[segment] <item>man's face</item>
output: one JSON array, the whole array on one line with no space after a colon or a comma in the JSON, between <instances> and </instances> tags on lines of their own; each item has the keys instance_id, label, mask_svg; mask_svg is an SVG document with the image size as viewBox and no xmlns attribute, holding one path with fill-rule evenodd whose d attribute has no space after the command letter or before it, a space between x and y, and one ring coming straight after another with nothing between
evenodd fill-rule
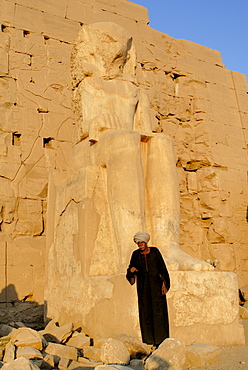
<instances>
[{"instance_id":1,"label":"man's face","mask_svg":"<svg viewBox=\"0 0 248 370\"><path fill-rule=\"evenodd\" d=\"M140 242L137 242L138 248L142 250L146 248L147 247L147 243L142 241L138 241Z\"/></svg>"}]
</instances>

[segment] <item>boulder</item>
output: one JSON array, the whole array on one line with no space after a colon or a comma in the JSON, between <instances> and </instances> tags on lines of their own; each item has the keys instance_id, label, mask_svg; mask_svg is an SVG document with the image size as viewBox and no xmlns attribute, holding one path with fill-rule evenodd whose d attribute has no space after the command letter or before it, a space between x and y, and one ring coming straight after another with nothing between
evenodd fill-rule
<instances>
[{"instance_id":1,"label":"boulder","mask_svg":"<svg viewBox=\"0 0 248 370\"><path fill-rule=\"evenodd\" d=\"M128 350L131 357L132 358L140 358L145 357L150 354L150 348L147 344L143 343L137 338L133 336L125 334L122 334L115 338L124 343Z\"/></svg>"},{"instance_id":2,"label":"boulder","mask_svg":"<svg viewBox=\"0 0 248 370\"><path fill-rule=\"evenodd\" d=\"M178 340L171 338L169 338L164 340L156 350L150 355L146 361L145 366L145 370L167 370L165 369L174 370L182 370L185 360L185 345Z\"/></svg>"},{"instance_id":3,"label":"boulder","mask_svg":"<svg viewBox=\"0 0 248 370\"><path fill-rule=\"evenodd\" d=\"M71 338L67 341L66 345L67 345L82 349L88 346L90 346L90 338L83 333L74 332Z\"/></svg>"},{"instance_id":4,"label":"boulder","mask_svg":"<svg viewBox=\"0 0 248 370\"><path fill-rule=\"evenodd\" d=\"M54 343L49 343L47 347L46 348L46 353L57 356L60 358L64 358L73 360L77 360L77 350L76 348L60 344Z\"/></svg>"},{"instance_id":5,"label":"boulder","mask_svg":"<svg viewBox=\"0 0 248 370\"><path fill-rule=\"evenodd\" d=\"M2 368L4 370L40 370L38 366L37 366L30 360L23 357L21 357L17 359L4 364Z\"/></svg>"},{"instance_id":6,"label":"boulder","mask_svg":"<svg viewBox=\"0 0 248 370\"><path fill-rule=\"evenodd\" d=\"M192 365L198 367L199 367L211 364L217 361L219 357L221 350L219 347L207 344L199 343L195 343L187 347L186 345L186 349L185 353L186 357L186 364L188 365Z\"/></svg>"},{"instance_id":7,"label":"boulder","mask_svg":"<svg viewBox=\"0 0 248 370\"><path fill-rule=\"evenodd\" d=\"M112 338L109 338L103 345L101 348L101 359L103 363L108 364L128 364L130 360L130 356L128 351L126 347L123 342L120 341Z\"/></svg>"}]
</instances>

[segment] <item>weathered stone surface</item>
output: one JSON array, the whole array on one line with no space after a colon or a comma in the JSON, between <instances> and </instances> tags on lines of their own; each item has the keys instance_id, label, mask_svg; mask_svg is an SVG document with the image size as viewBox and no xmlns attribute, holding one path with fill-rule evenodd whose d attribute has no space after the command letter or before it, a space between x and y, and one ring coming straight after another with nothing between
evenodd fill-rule
<instances>
[{"instance_id":1,"label":"weathered stone surface","mask_svg":"<svg viewBox=\"0 0 248 370\"><path fill-rule=\"evenodd\" d=\"M115 338L118 340L124 343L128 350L130 354L131 358L141 358L148 355L150 352L150 348L147 344L143 343L137 338L133 336L125 334L122 334Z\"/></svg>"},{"instance_id":2,"label":"weathered stone surface","mask_svg":"<svg viewBox=\"0 0 248 370\"><path fill-rule=\"evenodd\" d=\"M246 286L241 287L241 291L243 296L246 302L247 300L248 302L248 285L244 285Z\"/></svg>"},{"instance_id":3,"label":"weathered stone surface","mask_svg":"<svg viewBox=\"0 0 248 370\"><path fill-rule=\"evenodd\" d=\"M244 345L244 329L239 323L238 288L237 279L235 273L219 272L221 271L211 272L194 272L170 271L171 283L171 288L168 294L168 298L170 317L170 328L171 336L175 338L179 337L182 342L189 345L197 341L215 345Z\"/></svg>"},{"instance_id":4,"label":"weathered stone surface","mask_svg":"<svg viewBox=\"0 0 248 370\"><path fill-rule=\"evenodd\" d=\"M77 360L77 350L76 348L63 345L55 343L49 343L45 350L46 353L57 356L61 358L64 358L73 360Z\"/></svg>"},{"instance_id":5,"label":"weathered stone surface","mask_svg":"<svg viewBox=\"0 0 248 370\"><path fill-rule=\"evenodd\" d=\"M24 357L28 359L35 359L33 358L39 359L43 359L42 353L38 350L34 348L30 347L20 347L19 349L18 347L16 354L16 358Z\"/></svg>"},{"instance_id":6,"label":"weathered stone surface","mask_svg":"<svg viewBox=\"0 0 248 370\"><path fill-rule=\"evenodd\" d=\"M101 361L107 364L123 364L127 365L129 363L130 357L129 353L126 347L122 342L112 338L109 338L103 345L101 349Z\"/></svg>"},{"instance_id":7,"label":"weathered stone surface","mask_svg":"<svg viewBox=\"0 0 248 370\"><path fill-rule=\"evenodd\" d=\"M240 306L239 309L239 316L243 319L248 319L248 309L246 307Z\"/></svg>"},{"instance_id":8,"label":"weathered stone surface","mask_svg":"<svg viewBox=\"0 0 248 370\"><path fill-rule=\"evenodd\" d=\"M0 340L0 349L3 349L4 350L7 344L10 340L10 337L6 336L8 337L1 337Z\"/></svg>"},{"instance_id":9,"label":"weathered stone surface","mask_svg":"<svg viewBox=\"0 0 248 370\"><path fill-rule=\"evenodd\" d=\"M5 350L3 360L5 362L9 362L14 360L15 358L15 349L14 345L10 342L8 342L5 348Z\"/></svg>"},{"instance_id":10,"label":"weathered stone surface","mask_svg":"<svg viewBox=\"0 0 248 370\"><path fill-rule=\"evenodd\" d=\"M93 361L101 362L102 361L101 356L101 349L96 347L90 346L86 346L88 347L84 347L83 353L84 357L85 357Z\"/></svg>"},{"instance_id":11,"label":"weathered stone surface","mask_svg":"<svg viewBox=\"0 0 248 370\"><path fill-rule=\"evenodd\" d=\"M100 21L113 21L127 29L133 37L137 52L137 82L143 86L149 95L152 112L152 131L168 134L174 140L176 152L175 160L180 177L181 211L181 248L194 257L219 261L217 269L237 272L240 286L247 284L247 224L246 220L247 174L247 160L244 156L247 139L247 83L244 75L226 70L219 52L185 40L176 40L152 29L147 24L147 9L123 0L114 1L88 0L81 1L71 0L65 7L65 1L55 2L20 0L18 4L3 0L0 5L2 30L0 40L2 77L0 81L1 143L0 147L1 157L0 169L1 175L1 209L0 222L2 232L11 237L4 241L3 248L10 250L11 238L16 238L16 227L21 240L25 234L36 243L39 237L45 239L46 230L46 197L49 172L55 168L66 172L69 154L74 138L74 129L71 106L69 64L71 48L82 23L87 24ZM1 289L5 288L5 276L8 271L8 282L15 284L19 300L31 293L37 302L43 302L44 268L45 253L40 254L33 247L22 253L25 243L18 242L18 248L12 249L11 265L1 262L0 276ZM99 280L99 284L106 284L99 294L98 307L91 301L93 309L80 307L81 312L85 309L83 317L88 316L92 323L103 307L102 298L108 299L114 278L110 284ZM99 251L91 267L91 273L97 273ZM23 204L27 200L28 208L38 216L37 220L27 213ZM92 225L88 225L87 244L92 230ZM130 309L131 318L135 310L135 301ZM105 271L111 266L102 265L101 269ZM33 204L42 200L42 207ZM123 305L123 310L127 312L128 307ZM78 269L85 270L76 263ZM87 264L92 256L88 255ZM92 283L88 287L95 289ZM72 296L78 293L72 290Z\"/></svg>"},{"instance_id":12,"label":"weathered stone surface","mask_svg":"<svg viewBox=\"0 0 248 370\"><path fill-rule=\"evenodd\" d=\"M61 358L59 361L58 368L61 370L66 370L68 367L70 363L70 360L66 358Z\"/></svg>"},{"instance_id":13,"label":"weathered stone surface","mask_svg":"<svg viewBox=\"0 0 248 370\"><path fill-rule=\"evenodd\" d=\"M84 348L90 345L90 338L83 333L74 332L71 338L67 341L66 345L75 347L83 349Z\"/></svg>"},{"instance_id":14,"label":"weathered stone surface","mask_svg":"<svg viewBox=\"0 0 248 370\"><path fill-rule=\"evenodd\" d=\"M146 361L145 366L145 370L151 370L155 369L160 370L168 369L173 370L181 370L185 362L185 345L179 341L170 337L160 344L157 350L156 350L150 355Z\"/></svg>"},{"instance_id":15,"label":"weathered stone surface","mask_svg":"<svg viewBox=\"0 0 248 370\"><path fill-rule=\"evenodd\" d=\"M39 370L39 367L37 366L29 360L23 357L21 357L13 361L11 361L3 365L2 369L7 370L9 369L14 370Z\"/></svg>"},{"instance_id":16,"label":"weathered stone surface","mask_svg":"<svg viewBox=\"0 0 248 370\"><path fill-rule=\"evenodd\" d=\"M47 327L42 331L40 332L44 337L46 340L50 342L65 343L70 336L71 336L73 329L73 324L71 323L69 323L62 326L58 326L50 324L49 326L45 326Z\"/></svg>"},{"instance_id":17,"label":"weathered stone surface","mask_svg":"<svg viewBox=\"0 0 248 370\"><path fill-rule=\"evenodd\" d=\"M125 366L117 364L110 366L112 365L103 364L105 365L100 365L96 366L95 370L115 370L113 369L122 370L131 370L132 368L128 366Z\"/></svg>"},{"instance_id":18,"label":"weathered stone surface","mask_svg":"<svg viewBox=\"0 0 248 370\"><path fill-rule=\"evenodd\" d=\"M56 365L57 364L55 360L55 356L47 354L42 354L44 355L43 360L43 361L40 367L45 370L49 370L53 369Z\"/></svg>"},{"instance_id":19,"label":"weathered stone surface","mask_svg":"<svg viewBox=\"0 0 248 370\"><path fill-rule=\"evenodd\" d=\"M219 347L201 343L195 343L187 347L186 345L186 349L185 353L186 357L186 364L198 367L211 364L217 361L219 357L221 350Z\"/></svg>"},{"instance_id":20,"label":"weathered stone surface","mask_svg":"<svg viewBox=\"0 0 248 370\"><path fill-rule=\"evenodd\" d=\"M135 370L144 370L145 365L145 361L140 359L132 359L130 362L130 367Z\"/></svg>"},{"instance_id":21,"label":"weathered stone surface","mask_svg":"<svg viewBox=\"0 0 248 370\"><path fill-rule=\"evenodd\" d=\"M11 343L12 343L17 347L32 347L38 350L42 350L43 348L43 339L41 335L36 331L30 328L19 328L12 334L11 332Z\"/></svg>"},{"instance_id":22,"label":"weathered stone surface","mask_svg":"<svg viewBox=\"0 0 248 370\"><path fill-rule=\"evenodd\" d=\"M96 368L99 364L100 363L95 362L83 363L76 361L72 361L68 367L69 370L78 369L91 370Z\"/></svg>"}]
</instances>

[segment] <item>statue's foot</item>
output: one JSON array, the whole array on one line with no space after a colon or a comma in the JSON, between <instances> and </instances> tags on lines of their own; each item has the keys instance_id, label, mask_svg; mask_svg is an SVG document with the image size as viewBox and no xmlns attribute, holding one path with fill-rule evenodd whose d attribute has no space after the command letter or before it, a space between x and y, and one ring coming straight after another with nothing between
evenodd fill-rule
<instances>
[{"instance_id":1,"label":"statue's foot","mask_svg":"<svg viewBox=\"0 0 248 370\"><path fill-rule=\"evenodd\" d=\"M178 265L178 266L177 270L196 271L210 271L214 270L214 267L208 263L200 259L192 257L183 251L178 248L174 250L169 252L167 258L168 256L168 260L171 260ZM169 264L168 267L170 269Z\"/></svg>"},{"instance_id":2,"label":"statue's foot","mask_svg":"<svg viewBox=\"0 0 248 370\"><path fill-rule=\"evenodd\" d=\"M175 261L169 258L164 258L166 265L166 267L169 268L167 269L171 271L175 271L179 270L179 264Z\"/></svg>"}]
</instances>

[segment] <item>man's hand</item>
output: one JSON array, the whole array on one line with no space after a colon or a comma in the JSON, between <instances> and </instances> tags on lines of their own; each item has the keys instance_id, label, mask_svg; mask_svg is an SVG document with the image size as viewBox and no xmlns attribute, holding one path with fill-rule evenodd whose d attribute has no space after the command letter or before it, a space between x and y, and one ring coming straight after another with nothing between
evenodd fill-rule
<instances>
[{"instance_id":1,"label":"man's hand","mask_svg":"<svg viewBox=\"0 0 248 370\"><path fill-rule=\"evenodd\" d=\"M166 285L164 281L162 283L162 295L166 295L167 291Z\"/></svg>"},{"instance_id":2,"label":"man's hand","mask_svg":"<svg viewBox=\"0 0 248 370\"><path fill-rule=\"evenodd\" d=\"M138 271L135 267L131 267L130 270L131 273L138 272Z\"/></svg>"}]
</instances>

